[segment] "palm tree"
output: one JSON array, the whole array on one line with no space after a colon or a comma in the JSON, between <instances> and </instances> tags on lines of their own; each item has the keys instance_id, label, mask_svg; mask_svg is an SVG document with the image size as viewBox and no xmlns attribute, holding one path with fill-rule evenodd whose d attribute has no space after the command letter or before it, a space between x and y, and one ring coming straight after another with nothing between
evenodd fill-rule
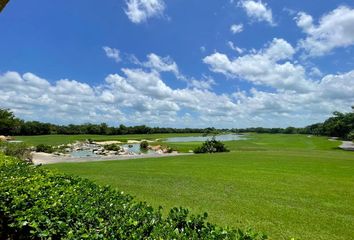
<instances>
[{"instance_id":1,"label":"palm tree","mask_svg":"<svg viewBox=\"0 0 354 240\"><path fill-rule=\"evenodd\" d=\"M0 0L0 14L1 12L9 1L10 0Z\"/></svg>"}]
</instances>

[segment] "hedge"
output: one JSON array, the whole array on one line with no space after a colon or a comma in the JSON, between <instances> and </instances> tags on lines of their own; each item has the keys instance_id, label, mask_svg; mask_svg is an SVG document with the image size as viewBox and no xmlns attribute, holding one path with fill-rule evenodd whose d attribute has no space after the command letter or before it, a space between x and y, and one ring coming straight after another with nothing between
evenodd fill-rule
<instances>
[{"instance_id":1,"label":"hedge","mask_svg":"<svg viewBox=\"0 0 354 240\"><path fill-rule=\"evenodd\" d=\"M15 158L6 156L0 153L0 239L224 239L257 240L268 239L265 235L256 233L250 230L245 231L238 229L223 228L205 221L208 214L192 216L187 209L179 208L173 208L166 217L162 217L161 208L155 209L143 202L136 202L130 195L114 190L107 186L100 186L88 180L58 173L25 163Z\"/></svg>"}]
</instances>

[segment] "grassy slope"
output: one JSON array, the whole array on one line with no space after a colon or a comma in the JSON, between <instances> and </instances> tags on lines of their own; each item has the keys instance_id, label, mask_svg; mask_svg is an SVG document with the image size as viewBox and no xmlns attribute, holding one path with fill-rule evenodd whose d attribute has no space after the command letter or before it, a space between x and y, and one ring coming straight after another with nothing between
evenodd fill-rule
<instances>
[{"instance_id":1,"label":"grassy slope","mask_svg":"<svg viewBox=\"0 0 354 240\"><path fill-rule=\"evenodd\" d=\"M289 237L297 237L303 239L352 239L354 226L354 153L335 149L339 142L331 142L323 138L309 137L298 135L269 135L252 135L248 141L228 142L228 146L233 152L213 155L198 155L168 158L108 162L57 164L48 167L89 178L103 184L108 184L134 195L140 200L146 201L155 206L161 205L167 208L174 206L186 206L196 213L208 211L211 221L219 224L244 227L249 226L267 233L274 239L289 239ZM185 144L175 144L176 147L185 147Z\"/></svg>"},{"instance_id":2,"label":"grassy slope","mask_svg":"<svg viewBox=\"0 0 354 240\"><path fill-rule=\"evenodd\" d=\"M97 141L116 140L122 141L133 140L147 139L148 140L162 139L172 137L182 136L201 135L199 134L178 134L172 133L170 134L141 134L119 135L91 135L87 134L77 135L51 135L29 136L16 136L15 139L20 140L32 145L45 144L56 145L65 144L77 141L80 141L88 139L92 139Z\"/></svg>"}]
</instances>

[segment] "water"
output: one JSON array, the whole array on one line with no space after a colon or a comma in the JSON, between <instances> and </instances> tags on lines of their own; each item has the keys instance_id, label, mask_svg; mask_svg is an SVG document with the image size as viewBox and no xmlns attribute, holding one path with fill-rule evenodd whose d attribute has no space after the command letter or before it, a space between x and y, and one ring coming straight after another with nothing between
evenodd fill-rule
<instances>
[{"instance_id":1,"label":"water","mask_svg":"<svg viewBox=\"0 0 354 240\"><path fill-rule=\"evenodd\" d=\"M79 157L94 157L98 155L94 153L93 154L92 150L81 150L77 151L74 151L69 154L73 157L81 158Z\"/></svg>"},{"instance_id":2,"label":"water","mask_svg":"<svg viewBox=\"0 0 354 240\"><path fill-rule=\"evenodd\" d=\"M152 150L145 150L140 148L140 144L125 144L120 146L122 147L126 150L131 153L140 154L140 153L145 154L151 154L156 152Z\"/></svg>"},{"instance_id":3,"label":"water","mask_svg":"<svg viewBox=\"0 0 354 240\"><path fill-rule=\"evenodd\" d=\"M127 152L137 154L152 154L156 152L152 150L144 150L140 148L140 144L125 144L120 146L125 149ZM79 151L74 151L70 153L71 156L77 158L92 157L96 157L100 155L93 153L93 151L91 150L77 150Z\"/></svg>"},{"instance_id":4,"label":"water","mask_svg":"<svg viewBox=\"0 0 354 240\"><path fill-rule=\"evenodd\" d=\"M176 137L168 138L167 137L166 142L203 142L209 139L210 141L213 136L191 136L189 137ZM215 138L216 140L221 141L230 141L241 140L245 140L245 139L243 135L231 134L224 134L222 135L216 135Z\"/></svg>"}]
</instances>

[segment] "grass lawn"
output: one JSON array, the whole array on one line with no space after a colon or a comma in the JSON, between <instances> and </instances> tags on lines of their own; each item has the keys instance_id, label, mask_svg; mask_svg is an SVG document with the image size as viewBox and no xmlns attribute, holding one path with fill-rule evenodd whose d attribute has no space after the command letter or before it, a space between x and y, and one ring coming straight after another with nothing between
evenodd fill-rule
<instances>
[{"instance_id":1,"label":"grass lawn","mask_svg":"<svg viewBox=\"0 0 354 240\"><path fill-rule=\"evenodd\" d=\"M195 134L191 133L185 134L172 133L170 134L140 134L118 135L92 135L88 134L76 135L51 135L29 136L16 136L15 139L18 140L23 141L26 143L33 145L43 144L56 145L71 143L77 141L82 141L87 139L91 139L97 141L104 141L115 140L125 142L128 140L139 140L144 139L149 140L162 139L171 137L186 136L197 135L201 134Z\"/></svg>"},{"instance_id":2,"label":"grass lawn","mask_svg":"<svg viewBox=\"0 0 354 240\"><path fill-rule=\"evenodd\" d=\"M194 213L208 212L210 221L224 225L244 228L250 226L256 230L265 232L273 239L289 239L293 237L301 239L340 239L345 240L354 239L354 152L347 152L336 149L340 142L332 142L320 137L309 137L302 135L288 135L250 134L247 140L230 142L226 143L232 152L211 155L207 154L165 158L83 163L52 164L45 167L91 179L101 184L108 184L120 190L134 195L138 200L145 201L154 206L162 206L166 209L176 206L183 206L188 208ZM185 149L190 148L184 144L174 143L174 147Z\"/></svg>"}]
</instances>

